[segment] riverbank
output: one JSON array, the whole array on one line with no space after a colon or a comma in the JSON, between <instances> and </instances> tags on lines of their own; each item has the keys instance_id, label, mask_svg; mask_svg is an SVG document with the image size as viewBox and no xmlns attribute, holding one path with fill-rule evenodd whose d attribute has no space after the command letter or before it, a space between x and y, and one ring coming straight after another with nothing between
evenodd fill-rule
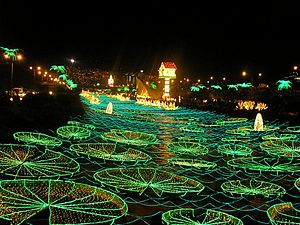
<instances>
[{"instance_id":1,"label":"riverbank","mask_svg":"<svg viewBox=\"0 0 300 225\"><path fill-rule=\"evenodd\" d=\"M78 93L73 93L69 91L49 95L48 93L34 94L27 94L22 100L18 99L11 99L3 94L1 95L0 102L0 143L6 143L13 141L12 133L20 131L45 132L49 130L56 130L56 128L64 124L73 116L83 115L85 110Z\"/></svg>"}]
</instances>

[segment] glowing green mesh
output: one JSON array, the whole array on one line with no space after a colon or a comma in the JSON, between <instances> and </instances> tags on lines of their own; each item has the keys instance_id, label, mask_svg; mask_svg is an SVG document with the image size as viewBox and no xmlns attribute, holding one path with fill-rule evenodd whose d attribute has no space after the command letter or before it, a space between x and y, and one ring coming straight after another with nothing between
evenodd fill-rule
<instances>
[{"instance_id":1,"label":"glowing green mesh","mask_svg":"<svg viewBox=\"0 0 300 225\"><path fill-rule=\"evenodd\" d=\"M74 160L67 156L61 153L48 150L40 152L37 147L33 146L20 145L14 144L0 144L0 172L10 176L32 178L45 178L66 176L70 176L77 172L80 167L78 163Z\"/></svg>"},{"instance_id":2,"label":"glowing green mesh","mask_svg":"<svg viewBox=\"0 0 300 225\"><path fill-rule=\"evenodd\" d=\"M147 154L137 150L131 149L129 149L125 151L121 151L116 148L116 144L110 143L83 143L79 144L72 144L69 149L78 153L87 155L92 157L115 161L131 161L135 162L140 161L146 161L151 160L151 157Z\"/></svg>"},{"instance_id":3,"label":"glowing green mesh","mask_svg":"<svg viewBox=\"0 0 300 225\"><path fill-rule=\"evenodd\" d=\"M193 167L201 169L211 169L217 166L217 164L216 163L204 160L195 159L183 158L170 158L169 160L168 158L168 163L174 165L182 166L186 166Z\"/></svg>"},{"instance_id":4,"label":"glowing green mesh","mask_svg":"<svg viewBox=\"0 0 300 225\"><path fill-rule=\"evenodd\" d=\"M125 130L113 129L109 132L106 132L102 134L102 137L104 140L116 142L127 144L135 145L139 146L143 146L157 143L158 139L157 141L156 135L152 134L148 134L143 132L137 132Z\"/></svg>"},{"instance_id":5,"label":"glowing green mesh","mask_svg":"<svg viewBox=\"0 0 300 225\"><path fill-rule=\"evenodd\" d=\"M224 142L235 142L233 143L238 142L243 142L248 143L246 142L250 141L249 137L245 137L241 136L238 137L234 136L230 136L222 138L221 137L221 141Z\"/></svg>"},{"instance_id":6,"label":"glowing green mesh","mask_svg":"<svg viewBox=\"0 0 300 225\"><path fill-rule=\"evenodd\" d=\"M170 225L209 225L207 224L214 225L243 225L243 222L239 219L233 216L226 213L210 209L207 210L206 213L200 214L202 215L195 216L195 210L190 208L184 208L180 209L170 210L162 214L162 220L165 224Z\"/></svg>"},{"instance_id":7,"label":"glowing green mesh","mask_svg":"<svg viewBox=\"0 0 300 225\"><path fill-rule=\"evenodd\" d=\"M0 213L0 217L11 221L11 224L18 225L42 211L45 210L50 210L49 224L54 225L66 225L95 224L112 222L126 214L128 209L126 203L119 197L115 194L100 188L84 184L57 180L41 180L37 181L29 180L8 180L4 181L0 181L0 204L1 208Z\"/></svg>"},{"instance_id":8,"label":"glowing green mesh","mask_svg":"<svg viewBox=\"0 0 300 225\"><path fill-rule=\"evenodd\" d=\"M188 136L180 137L177 139L181 142L183 141L190 142L207 142L207 138L202 137L198 135L199 136Z\"/></svg>"},{"instance_id":9,"label":"glowing green mesh","mask_svg":"<svg viewBox=\"0 0 300 225\"><path fill-rule=\"evenodd\" d=\"M183 132L199 133L203 133L204 131L204 129L200 127L191 125L187 125L189 126L181 127L180 126L180 130Z\"/></svg>"},{"instance_id":10,"label":"glowing green mesh","mask_svg":"<svg viewBox=\"0 0 300 225\"><path fill-rule=\"evenodd\" d=\"M55 137L50 136L42 133L28 132L17 132L13 134L14 139L18 141L27 142L25 143L31 144L44 145L49 147L54 146L58 146L62 145L62 141Z\"/></svg>"},{"instance_id":11,"label":"glowing green mesh","mask_svg":"<svg viewBox=\"0 0 300 225\"><path fill-rule=\"evenodd\" d=\"M172 142L167 145L167 149L172 152L180 154L186 154L199 155L203 155L208 153L209 151L209 149L205 146L195 142L188 142L180 141L178 142Z\"/></svg>"},{"instance_id":12,"label":"glowing green mesh","mask_svg":"<svg viewBox=\"0 0 300 225\"><path fill-rule=\"evenodd\" d=\"M286 128L288 129L287 130L290 132L296 133L300 133L300 126L290 126Z\"/></svg>"},{"instance_id":13,"label":"glowing green mesh","mask_svg":"<svg viewBox=\"0 0 300 225\"><path fill-rule=\"evenodd\" d=\"M232 117L234 118L228 118L224 120L217 120L216 123L224 125L229 124L240 123L245 122L249 119L245 118L236 118Z\"/></svg>"},{"instance_id":14,"label":"glowing green mesh","mask_svg":"<svg viewBox=\"0 0 300 225\"><path fill-rule=\"evenodd\" d=\"M233 180L225 182L221 185L221 187L224 192L228 192L232 194L249 195L262 195L265 197L276 196L280 196L286 193L286 190L282 187L276 184L262 181L254 180L246 181L236 180Z\"/></svg>"},{"instance_id":15,"label":"glowing green mesh","mask_svg":"<svg viewBox=\"0 0 300 225\"><path fill-rule=\"evenodd\" d=\"M197 123L197 126L204 127L219 127L225 125L222 123L212 122L210 123Z\"/></svg>"},{"instance_id":16,"label":"glowing green mesh","mask_svg":"<svg viewBox=\"0 0 300 225\"><path fill-rule=\"evenodd\" d=\"M245 156L248 156L252 154L252 149L243 145L233 144L225 144L223 145L219 145L217 150L221 153L227 155Z\"/></svg>"},{"instance_id":17,"label":"glowing green mesh","mask_svg":"<svg viewBox=\"0 0 300 225\"><path fill-rule=\"evenodd\" d=\"M289 172L293 173L296 172L300 172L300 161L293 161L291 158L290 160L286 159L276 158L256 157L240 157L242 158L238 158L227 161L227 163L229 166L246 169L252 170L276 172Z\"/></svg>"},{"instance_id":18,"label":"glowing green mesh","mask_svg":"<svg viewBox=\"0 0 300 225\"><path fill-rule=\"evenodd\" d=\"M251 133L247 130L236 129L232 129L230 130L226 130L225 132L229 134L238 135L242 135L243 136L248 135Z\"/></svg>"},{"instance_id":19,"label":"glowing green mesh","mask_svg":"<svg viewBox=\"0 0 300 225\"><path fill-rule=\"evenodd\" d=\"M300 142L296 141L267 141L260 144L261 149L262 149L270 154L275 155L281 157L290 157L294 158L296 157L300 157Z\"/></svg>"},{"instance_id":20,"label":"glowing green mesh","mask_svg":"<svg viewBox=\"0 0 300 225\"><path fill-rule=\"evenodd\" d=\"M69 121L68 120L67 124L73 126L77 126L86 128L91 130L95 130L96 128L97 127L91 124L84 123L77 121L71 121L73 120Z\"/></svg>"},{"instance_id":21,"label":"glowing green mesh","mask_svg":"<svg viewBox=\"0 0 300 225\"><path fill-rule=\"evenodd\" d=\"M88 138L92 135L91 134L90 130L82 127L76 126L61 126L63 127L59 127L56 131L57 134L64 138L71 139L79 139L79 140Z\"/></svg>"},{"instance_id":22,"label":"glowing green mesh","mask_svg":"<svg viewBox=\"0 0 300 225\"><path fill-rule=\"evenodd\" d=\"M270 220L271 224L276 225L299 225L300 223L300 211L294 208L291 202L286 202L282 203L273 205L267 209L267 213L268 217Z\"/></svg>"},{"instance_id":23,"label":"glowing green mesh","mask_svg":"<svg viewBox=\"0 0 300 225\"><path fill-rule=\"evenodd\" d=\"M296 188L300 191L300 178L298 178L295 182L295 184L294 184Z\"/></svg>"},{"instance_id":24,"label":"glowing green mesh","mask_svg":"<svg viewBox=\"0 0 300 225\"><path fill-rule=\"evenodd\" d=\"M199 194L205 187L199 182L186 177L181 176L167 172L152 168L113 168L111 169L107 169L97 172L94 176L95 179L103 184L113 187L117 189L121 189L133 192L138 192L141 196L147 189L152 189L156 195L161 196L165 193L180 194L194 193Z\"/></svg>"},{"instance_id":25,"label":"glowing green mesh","mask_svg":"<svg viewBox=\"0 0 300 225\"><path fill-rule=\"evenodd\" d=\"M263 131L266 131L264 132L279 130L280 128L281 127L274 126L270 126L264 125L263 127ZM253 131L254 133L254 127L252 126L245 126L238 128L238 130L247 131Z\"/></svg>"},{"instance_id":26,"label":"glowing green mesh","mask_svg":"<svg viewBox=\"0 0 300 225\"><path fill-rule=\"evenodd\" d=\"M268 140L270 141L285 140L293 140L297 138L297 136L293 134L281 134L279 135L272 134L268 135L262 136L262 139L268 141Z\"/></svg>"}]
</instances>

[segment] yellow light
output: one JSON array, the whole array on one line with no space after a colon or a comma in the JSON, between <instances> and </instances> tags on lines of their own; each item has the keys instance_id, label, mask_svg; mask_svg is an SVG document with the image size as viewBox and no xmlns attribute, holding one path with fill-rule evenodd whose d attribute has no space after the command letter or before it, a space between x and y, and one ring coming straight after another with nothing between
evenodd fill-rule
<instances>
[{"instance_id":1,"label":"yellow light","mask_svg":"<svg viewBox=\"0 0 300 225\"><path fill-rule=\"evenodd\" d=\"M262 73L257 74L259 75L260 78L262 75Z\"/></svg>"},{"instance_id":2,"label":"yellow light","mask_svg":"<svg viewBox=\"0 0 300 225\"><path fill-rule=\"evenodd\" d=\"M296 70L298 69L298 66L294 66L293 69Z\"/></svg>"},{"instance_id":3,"label":"yellow light","mask_svg":"<svg viewBox=\"0 0 300 225\"><path fill-rule=\"evenodd\" d=\"M41 74L41 71L38 71L38 74Z\"/></svg>"},{"instance_id":4,"label":"yellow light","mask_svg":"<svg viewBox=\"0 0 300 225\"><path fill-rule=\"evenodd\" d=\"M22 60L23 58L21 54L18 54L17 56L17 60Z\"/></svg>"},{"instance_id":5,"label":"yellow light","mask_svg":"<svg viewBox=\"0 0 300 225\"><path fill-rule=\"evenodd\" d=\"M247 74L246 71L243 71L242 74L244 76L248 75Z\"/></svg>"},{"instance_id":6,"label":"yellow light","mask_svg":"<svg viewBox=\"0 0 300 225\"><path fill-rule=\"evenodd\" d=\"M39 66L38 65L37 70L41 70L41 67Z\"/></svg>"},{"instance_id":7,"label":"yellow light","mask_svg":"<svg viewBox=\"0 0 300 225\"><path fill-rule=\"evenodd\" d=\"M9 59L10 58L8 54L4 54L4 58L7 59Z\"/></svg>"},{"instance_id":8,"label":"yellow light","mask_svg":"<svg viewBox=\"0 0 300 225\"><path fill-rule=\"evenodd\" d=\"M213 80L213 76L211 76L210 79Z\"/></svg>"},{"instance_id":9,"label":"yellow light","mask_svg":"<svg viewBox=\"0 0 300 225\"><path fill-rule=\"evenodd\" d=\"M198 79L198 82L200 82L200 79Z\"/></svg>"},{"instance_id":10,"label":"yellow light","mask_svg":"<svg viewBox=\"0 0 300 225\"><path fill-rule=\"evenodd\" d=\"M221 78L223 79L224 82L226 79L226 77Z\"/></svg>"},{"instance_id":11,"label":"yellow light","mask_svg":"<svg viewBox=\"0 0 300 225\"><path fill-rule=\"evenodd\" d=\"M29 67L31 71L33 68L31 65L30 67Z\"/></svg>"}]
</instances>

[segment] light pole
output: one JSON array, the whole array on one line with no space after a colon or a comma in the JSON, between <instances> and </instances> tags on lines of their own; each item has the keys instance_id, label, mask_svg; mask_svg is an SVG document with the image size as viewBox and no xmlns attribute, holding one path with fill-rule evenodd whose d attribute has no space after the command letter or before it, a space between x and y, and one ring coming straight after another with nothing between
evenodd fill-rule
<instances>
[{"instance_id":1,"label":"light pole","mask_svg":"<svg viewBox=\"0 0 300 225\"><path fill-rule=\"evenodd\" d=\"M22 58L23 58L21 54L19 54L17 53L21 50L17 49L11 49L3 47L0 47L4 52L4 58L8 60L10 59L11 63L11 72L10 87L13 88L13 83L14 67L14 62L17 60L22 60Z\"/></svg>"}]
</instances>

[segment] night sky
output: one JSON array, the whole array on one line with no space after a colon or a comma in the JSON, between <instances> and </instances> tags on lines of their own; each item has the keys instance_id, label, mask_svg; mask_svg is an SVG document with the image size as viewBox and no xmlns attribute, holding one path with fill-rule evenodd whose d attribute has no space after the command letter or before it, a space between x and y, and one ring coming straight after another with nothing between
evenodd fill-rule
<instances>
[{"instance_id":1,"label":"night sky","mask_svg":"<svg viewBox=\"0 0 300 225\"><path fill-rule=\"evenodd\" d=\"M271 1L250 2L243 1L239 4L226 1L209 1L204 4L199 1L160 2L156 1L139 1L140 3L125 1L120 2L114 1L107 2L101 1L82 1L78 2L70 1L0 1L0 46L23 49L27 59L37 63L54 64L64 64L68 59L73 58L83 65L91 65L108 70L137 71L141 69L149 73L156 73L161 61L174 61L178 68L178 72L181 76L208 77L213 74L217 76L238 76L243 69L255 74L261 72L269 77L283 77L295 65L299 64L300 48L298 30L299 32L300 13L295 3L275 3Z\"/></svg>"}]
</instances>

